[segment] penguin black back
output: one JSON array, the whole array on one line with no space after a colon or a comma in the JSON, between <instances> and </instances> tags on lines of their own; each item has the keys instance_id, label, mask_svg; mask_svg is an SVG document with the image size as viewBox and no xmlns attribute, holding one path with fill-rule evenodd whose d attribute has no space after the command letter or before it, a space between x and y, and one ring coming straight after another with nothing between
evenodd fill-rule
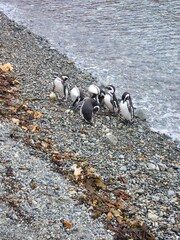
<instances>
[{"instance_id":1,"label":"penguin black back","mask_svg":"<svg viewBox=\"0 0 180 240\"><path fill-rule=\"evenodd\" d=\"M95 100L91 98L85 98L83 101L83 103L80 109L80 114L84 119L86 122L91 124L92 125L94 124L93 119L93 114L99 110L99 105L96 100Z\"/></svg>"}]
</instances>

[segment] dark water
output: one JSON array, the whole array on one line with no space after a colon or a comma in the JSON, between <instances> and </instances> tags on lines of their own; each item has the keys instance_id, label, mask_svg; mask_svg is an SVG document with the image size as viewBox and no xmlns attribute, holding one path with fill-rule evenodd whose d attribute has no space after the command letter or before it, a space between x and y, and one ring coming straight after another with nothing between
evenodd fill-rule
<instances>
[{"instance_id":1,"label":"dark water","mask_svg":"<svg viewBox=\"0 0 180 240\"><path fill-rule=\"evenodd\" d=\"M131 93L137 108L141 108L145 112L153 130L165 133L176 139L180 140L180 63L179 59L180 41L180 1L146 0L142 1L124 0L115 1L111 0L88 0L84 1L56 0L46 1L36 0L29 0L28 5L26 0L0 0L0 9L10 17L20 23L25 25L36 33L45 37L53 43L61 52L66 53L69 57L75 61L77 65L91 73L98 78L99 82L106 82L113 83L117 88L117 95L120 97L125 90Z\"/></svg>"}]
</instances>

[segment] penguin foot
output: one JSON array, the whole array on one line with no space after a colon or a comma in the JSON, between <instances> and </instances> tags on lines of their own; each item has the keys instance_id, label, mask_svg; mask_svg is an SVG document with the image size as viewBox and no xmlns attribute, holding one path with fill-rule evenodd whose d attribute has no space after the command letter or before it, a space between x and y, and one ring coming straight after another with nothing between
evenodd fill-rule
<instances>
[{"instance_id":1,"label":"penguin foot","mask_svg":"<svg viewBox=\"0 0 180 240\"><path fill-rule=\"evenodd\" d=\"M58 97L57 100L59 104L61 104L63 99L63 98Z\"/></svg>"},{"instance_id":2,"label":"penguin foot","mask_svg":"<svg viewBox=\"0 0 180 240\"><path fill-rule=\"evenodd\" d=\"M124 119L122 119L122 123L125 125L128 125L128 120Z\"/></svg>"},{"instance_id":3,"label":"penguin foot","mask_svg":"<svg viewBox=\"0 0 180 240\"><path fill-rule=\"evenodd\" d=\"M128 125L132 125L134 122L135 121L130 121L126 119L123 121L124 124L128 126Z\"/></svg>"},{"instance_id":4,"label":"penguin foot","mask_svg":"<svg viewBox=\"0 0 180 240\"><path fill-rule=\"evenodd\" d=\"M113 112L110 114L114 117L118 116L120 114L118 113Z\"/></svg>"}]
</instances>

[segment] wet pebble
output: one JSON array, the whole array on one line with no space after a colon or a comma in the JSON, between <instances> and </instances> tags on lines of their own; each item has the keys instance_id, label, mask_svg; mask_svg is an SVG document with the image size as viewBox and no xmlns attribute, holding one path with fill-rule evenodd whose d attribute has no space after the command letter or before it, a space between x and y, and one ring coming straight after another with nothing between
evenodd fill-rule
<instances>
[{"instance_id":1,"label":"wet pebble","mask_svg":"<svg viewBox=\"0 0 180 240\"><path fill-rule=\"evenodd\" d=\"M169 189L167 195L168 193L168 197L171 197L175 195L175 192L173 190Z\"/></svg>"}]
</instances>

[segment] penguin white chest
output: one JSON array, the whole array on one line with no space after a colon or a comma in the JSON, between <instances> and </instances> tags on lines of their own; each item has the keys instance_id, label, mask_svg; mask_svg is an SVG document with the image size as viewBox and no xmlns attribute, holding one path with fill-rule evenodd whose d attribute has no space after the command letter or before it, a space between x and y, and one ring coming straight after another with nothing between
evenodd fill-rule
<instances>
[{"instance_id":1,"label":"penguin white chest","mask_svg":"<svg viewBox=\"0 0 180 240\"><path fill-rule=\"evenodd\" d=\"M108 94L106 94L104 98L104 104L108 110L109 109L111 111L113 111L113 106L112 101L111 103L112 97Z\"/></svg>"},{"instance_id":2,"label":"penguin white chest","mask_svg":"<svg viewBox=\"0 0 180 240\"><path fill-rule=\"evenodd\" d=\"M130 113L128 108L128 104L125 100L124 104L122 100L120 103L120 111L123 117L128 120L131 121L132 120L131 117L131 113Z\"/></svg>"},{"instance_id":3,"label":"penguin white chest","mask_svg":"<svg viewBox=\"0 0 180 240\"><path fill-rule=\"evenodd\" d=\"M59 95L63 97L64 95L64 86L60 80L56 79L54 81L54 92L58 93Z\"/></svg>"},{"instance_id":4,"label":"penguin white chest","mask_svg":"<svg viewBox=\"0 0 180 240\"><path fill-rule=\"evenodd\" d=\"M73 102L79 97L80 97L80 92L78 88L76 87L75 87L71 90L70 95Z\"/></svg>"}]
</instances>

